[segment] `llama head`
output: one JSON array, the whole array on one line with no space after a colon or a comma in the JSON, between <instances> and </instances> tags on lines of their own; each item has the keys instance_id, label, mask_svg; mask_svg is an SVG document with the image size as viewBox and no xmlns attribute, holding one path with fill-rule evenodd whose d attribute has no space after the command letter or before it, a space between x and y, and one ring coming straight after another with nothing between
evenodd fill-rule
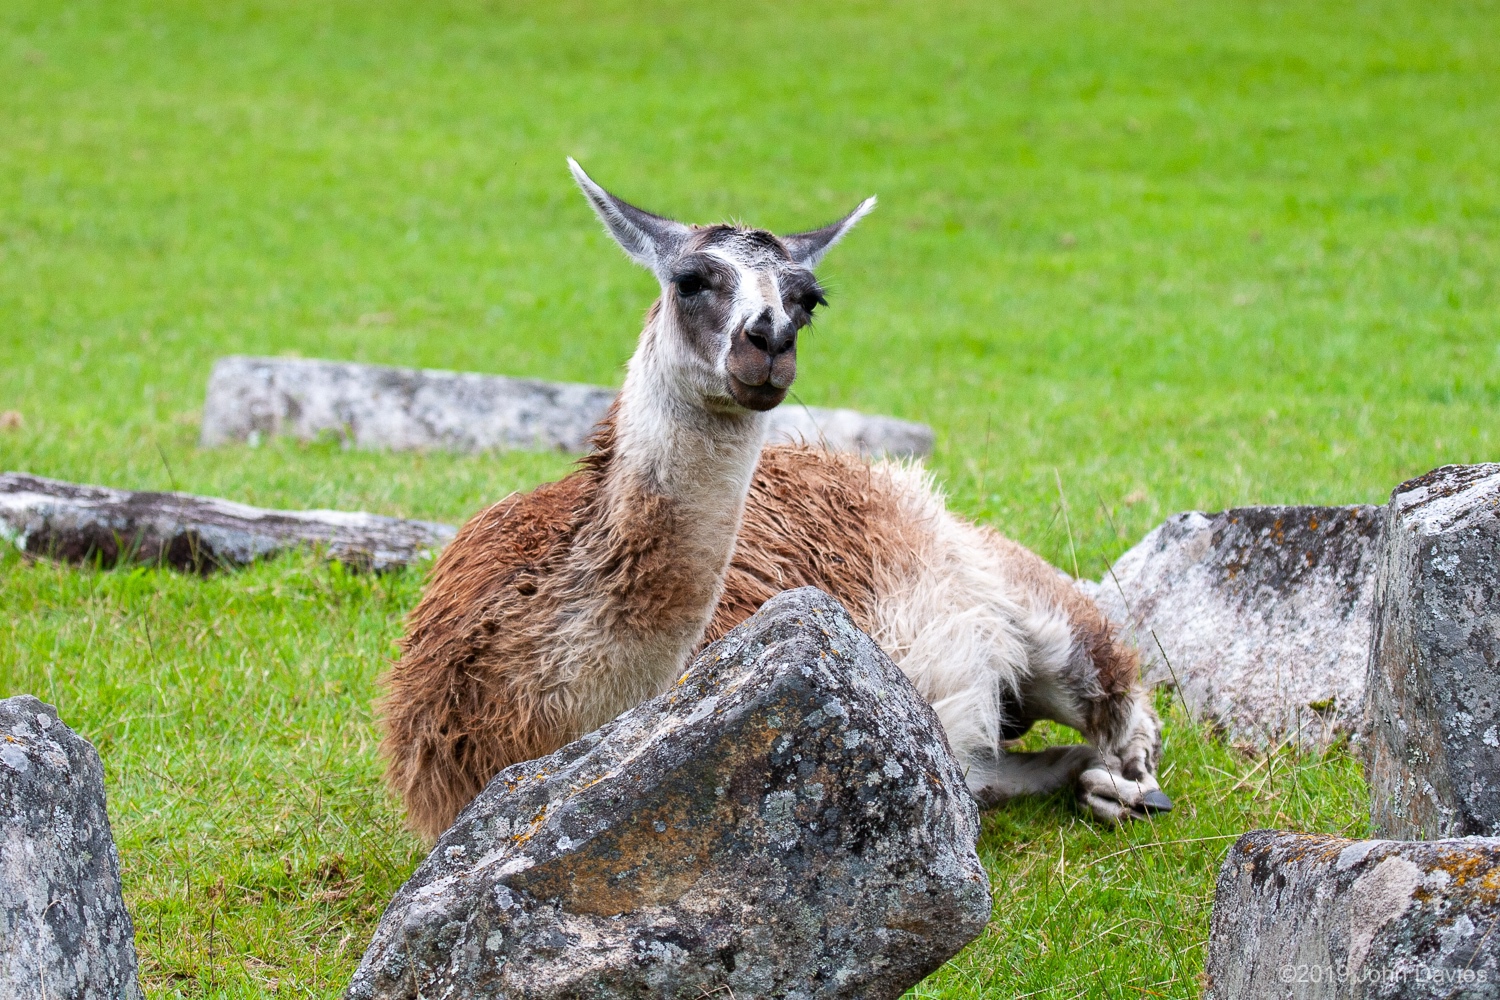
<instances>
[{"instance_id":1,"label":"llama head","mask_svg":"<svg viewBox=\"0 0 1500 1000\"><path fill-rule=\"evenodd\" d=\"M816 230L780 237L766 231L734 225L689 226L642 210L606 192L569 157L572 174L611 236L633 260L653 272L663 291L655 310L658 321L643 336L657 336L679 381L697 392L708 406L766 411L783 401L796 373L796 342L798 331L810 322L815 307L827 301L812 271L829 249L876 205L872 196L842 219Z\"/></svg>"}]
</instances>

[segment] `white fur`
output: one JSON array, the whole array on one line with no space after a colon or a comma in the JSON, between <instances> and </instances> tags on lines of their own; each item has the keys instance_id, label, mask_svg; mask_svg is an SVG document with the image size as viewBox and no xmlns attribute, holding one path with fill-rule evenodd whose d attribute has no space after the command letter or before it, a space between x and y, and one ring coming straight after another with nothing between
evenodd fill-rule
<instances>
[{"instance_id":1,"label":"white fur","mask_svg":"<svg viewBox=\"0 0 1500 1000\"><path fill-rule=\"evenodd\" d=\"M917 528L915 573L889 578L874 604L875 631L873 637L932 705L961 764L969 767L978 759L993 755L1001 742L1001 696L1008 692L1017 703L1028 699L1034 686L1060 673L1067 662L1073 641L1067 618L1060 610L1046 606L1036 607L1008 581L998 553L991 546L984 531L949 514L929 475L918 467L884 462L875 472L888 478L901 503L903 522Z\"/></svg>"},{"instance_id":2,"label":"white fur","mask_svg":"<svg viewBox=\"0 0 1500 1000\"><path fill-rule=\"evenodd\" d=\"M990 805L1015 795L1046 792L1074 782L1082 804L1100 818L1113 821L1144 814L1145 795L1159 788L1153 775L1160 726L1142 690L1130 702L1130 718L1116 738L1100 745L1061 747L1030 754L1005 752L1001 740L1004 722L1002 702L1024 707L1027 718L1049 718L1079 730L1086 726L1080 696L1096 697L1095 692L1077 690L1081 672L1071 659L1081 654L1065 611L1012 578L990 532L951 515L930 476L914 464L883 463L874 467L898 501L904 537L913 550L910 561L878 573L872 636L933 706L973 793ZM1127 780L1122 773L1141 773L1139 780Z\"/></svg>"},{"instance_id":3,"label":"white fur","mask_svg":"<svg viewBox=\"0 0 1500 1000\"><path fill-rule=\"evenodd\" d=\"M558 667L590 691L587 702L580 702L580 733L590 731L627 709L658 694L676 677L693 649L700 643L719 600L763 438L765 415L745 410L718 412L707 409L691 376L693 357L674 334L663 309L654 327L644 332L640 348L631 360L616 419L616 452L613 482L622 486L605 517L628 521L639 487L668 498L691 515L679 519L671 544L686 579L714 580L698 620L677 631L655 628L639 636L625 635L597 618L610 607L585 594L559 648L567 651L569 662Z\"/></svg>"}]
</instances>

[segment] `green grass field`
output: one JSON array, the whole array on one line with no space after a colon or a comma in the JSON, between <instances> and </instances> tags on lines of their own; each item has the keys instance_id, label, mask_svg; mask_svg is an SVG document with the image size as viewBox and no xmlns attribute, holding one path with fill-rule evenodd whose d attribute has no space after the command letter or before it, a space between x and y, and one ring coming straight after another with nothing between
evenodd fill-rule
<instances>
[{"instance_id":1,"label":"green grass field","mask_svg":"<svg viewBox=\"0 0 1500 1000\"><path fill-rule=\"evenodd\" d=\"M784 230L825 222L874 192L882 205L824 265L833 305L802 345L798 398L925 420L938 430L934 468L960 510L993 523L1071 570L1092 577L1168 512L1258 502L1380 502L1396 482L1442 463L1500 459L1500 6L1495 3L1017 3L843 4L223 2L211 4L11 0L0 7L0 412L0 468L130 488L178 488L278 507L332 506L459 521L486 501L566 471L560 455L383 455L280 442L208 452L195 447L203 388L213 359L229 352L283 353L617 383L654 285L606 240L564 171L566 153L623 196L690 221L736 218ZM301 556L205 580L146 570L97 572L30 563L0 555L0 695L35 692L100 747L147 989L152 996L337 996L386 900L422 856L379 780L371 699L421 575L353 576ZM1169 817L1117 831L1086 822L1061 798L991 812L980 847L994 879L996 911L988 933L916 991L920 997L1196 996L1215 868L1235 833L1262 825L1363 833L1368 814L1358 762L1344 746L1319 756L1237 750L1191 724L1164 698L1170 723L1163 783L1180 805Z\"/></svg>"}]
</instances>

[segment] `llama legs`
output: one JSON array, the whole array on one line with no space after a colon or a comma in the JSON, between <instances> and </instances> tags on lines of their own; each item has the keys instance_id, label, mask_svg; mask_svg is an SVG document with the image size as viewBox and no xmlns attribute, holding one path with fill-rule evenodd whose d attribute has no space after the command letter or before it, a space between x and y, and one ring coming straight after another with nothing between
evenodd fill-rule
<instances>
[{"instance_id":1,"label":"llama legs","mask_svg":"<svg viewBox=\"0 0 1500 1000\"><path fill-rule=\"evenodd\" d=\"M1104 724L1089 727L1083 733L1100 750L1098 763L1079 775L1078 790L1080 803L1101 819L1114 820L1172 809L1171 800L1161 790L1155 775L1161 752L1161 724L1151 706L1149 691L1133 686L1130 691L1109 700L1095 716Z\"/></svg>"},{"instance_id":2,"label":"llama legs","mask_svg":"<svg viewBox=\"0 0 1500 1000\"><path fill-rule=\"evenodd\" d=\"M1072 785L1080 805L1098 819L1114 823L1172 809L1172 802L1161 790L1154 773L1160 758L1160 723L1150 704L1149 693L1134 682L1133 673L1127 686L1118 675L1121 652L1107 632L1088 642L1087 624L1070 615L1070 630L1074 639L1066 655L1060 655L1055 639L1057 615L1033 615L1021 627L1032 634L1029 644L1037 654L1029 658L1027 679L1021 687L1022 704L1009 707L1007 737L1024 732L1034 720L1049 719L1079 730L1088 744L1050 748L1035 754L1006 750L1003 741L990 752L973 755L968 783L981 805L994 805L1020 794L1044 794Z\"/></svg>"},{"instance_id":3,"label":"llama legs","mask_svg":"<svg viewBox=\"0 0 1500 1000\"><path fill-rule=\"evenodd\" d=\"M1098 685L1089 677L1091 662L1082 672L1072 671L1074 683L1083 678L1086 682L1074 688L1082 712L1048 715L1079 730L1087 741L1087 763L1074 773L1074 786L1080 806L1102 821L1111 822L1144 818L1156 812L1169 811L1173 803L1161 790L1155 774L1160 759L1161 727L1146 690L1136 686L1115 695L1097 697ZM1055 718L1067 714L1072 718Z\"/></svg>"},{"instance_id":4,"label":"llama legs","mask_svg":"<svg viewBox=\"0 0 1500 1000\"><path fill-rule=\"evenodd\" d=\"M1125 777L1120 766L1109 761L1110 756L1087 744L1052 747L1038 752L998 750L992 757L972 761L968 773L969 788L982 807L990 808L1022 795L1043 795L1071 785L1074 789L1080 806L1099 819L1111 823L1144 818L1153 813L1172 809L1171 800L1161 792L1154 775L1142 772L1138 781Z\"/></svg>"},{"instance_id":5,"label":"llama legs","mask_svg":"<svg viewBox=\"0 0 1500 1000\"><path fill-rule=\"evenodd\" d=\"M1092 747L1085 745L1051 747L1040 752L998 751L992 757L972 761L968 773L968 785L981 807L987 808L999 805L1017 796L1048 794L1078 781L1080 776L1097 762L1098 755Z\"/></svg>"}]
</instances>

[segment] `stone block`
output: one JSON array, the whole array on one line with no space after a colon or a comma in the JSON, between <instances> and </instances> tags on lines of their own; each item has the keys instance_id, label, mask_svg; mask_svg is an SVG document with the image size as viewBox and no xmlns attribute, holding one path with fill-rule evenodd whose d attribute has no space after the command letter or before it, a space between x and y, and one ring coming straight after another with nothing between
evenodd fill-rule
<instances>
[{"instance_id":1,"label":"stone block","mask_svg":"<svg viewBox=\"0 0 1500 1000\"><path fill-rule=\"evenodd\" d=\"M383 572L433 555L456 533L453 526L360 513L325 510L288 511L263 509L215 498L165 492L132 492L65 482L19 473L0 474L0 537L30 555L81 563L96 560L107 566L122 561L165 565L197 572L247 564L297 546L315 547L351 566Z\"/></svg>"},{"instance_id":2,"label":"stone block","mask_svg":"<svg viewBox=\"0 0 1500 1000\"><path fill-rule=\"evenodd\" d=\"M1145 675L1152 684L1175 683L1191 712L1224 728L1233 738L1262 743L1290 738L1312 746L1359 727L1362 717L1374 594L1374 566L1381 523L1379 507L1359 505L1342 507L1276 506L1237 508L1214 514L1190 512L1173 515L1120 558L1091 593L1141 650Z\"/></svg>"},{"instance_id":3,"label":"stone block","mask_svg":"<svg viewBox=\"0 0 1500 1000\"><path fill-rule=\"evenodd\" d=\"M1500 934L1492 933L1500 920L1500 840L1473 838L1420 842L1361 840L1263 829L1241 836L1224 861L1217 878L1205 973L1205 1000L1325 1000L1376 1000L1490 1000L1500 994Z\"/></svg>"},{"instance_id":4,"label":"stone block","mask_svg":"<svg viewBox=\"0 0 1500 1000\"><path fill-rule=\"evenodd\" d=\"M551 756L507 768L468 806L388 907L349 987L352 1000L467 997L570 998L662 997L898 998L985 928L991 907L987 876L975 853L977 810L933 712L903 675L830 596L807 588L777 595L749 620L701 653L673 688Z\"/></svg>"},{"instance_id":5,"label":"stone block","mask_svg":"<svg viewBox=\"0 0 1500 1000\"><path fill-rule=\"evenodd\" d=\"M1415 839L1471 835L1500 836L1500 464L1443 467L1396 488L1386 512L1385 539L1377 573L1376 623L1369 668L1369 738L1366 752L1374 822L1382 834Z\"/></svg>"},{"instance_id":6,"label":"stone block","mask_svg":"<svg viewBox=\"0 0 1500 1000\"><path fill-rule=\"evenodd\" d=\"M207 447L283 434L308 441L330 437L360 448L400 450L425 449L471 452L520 448L585 452L592 428L605 414L617 391L606 387L477 374L305 359L231 356L216 362L208 384L199 443ZM849 410L805 407L787 403L770 412L768 441L803 442L874 455L913 456L931 453L933 430L922 424Z\"/></svg>"},{"instance_id":7,"label":"stone block","mask_svg":"<svg viewBox=\"0 0 1500 1000\"><path fill-rule=\"evenodd\" d=\"M60 721L55 710L30 695L0 699L0 997L13 1000L141 1000L132 924L121 894L119 862L108 819L101 761L93 746Z\"/></svg>"}]
</instances>

